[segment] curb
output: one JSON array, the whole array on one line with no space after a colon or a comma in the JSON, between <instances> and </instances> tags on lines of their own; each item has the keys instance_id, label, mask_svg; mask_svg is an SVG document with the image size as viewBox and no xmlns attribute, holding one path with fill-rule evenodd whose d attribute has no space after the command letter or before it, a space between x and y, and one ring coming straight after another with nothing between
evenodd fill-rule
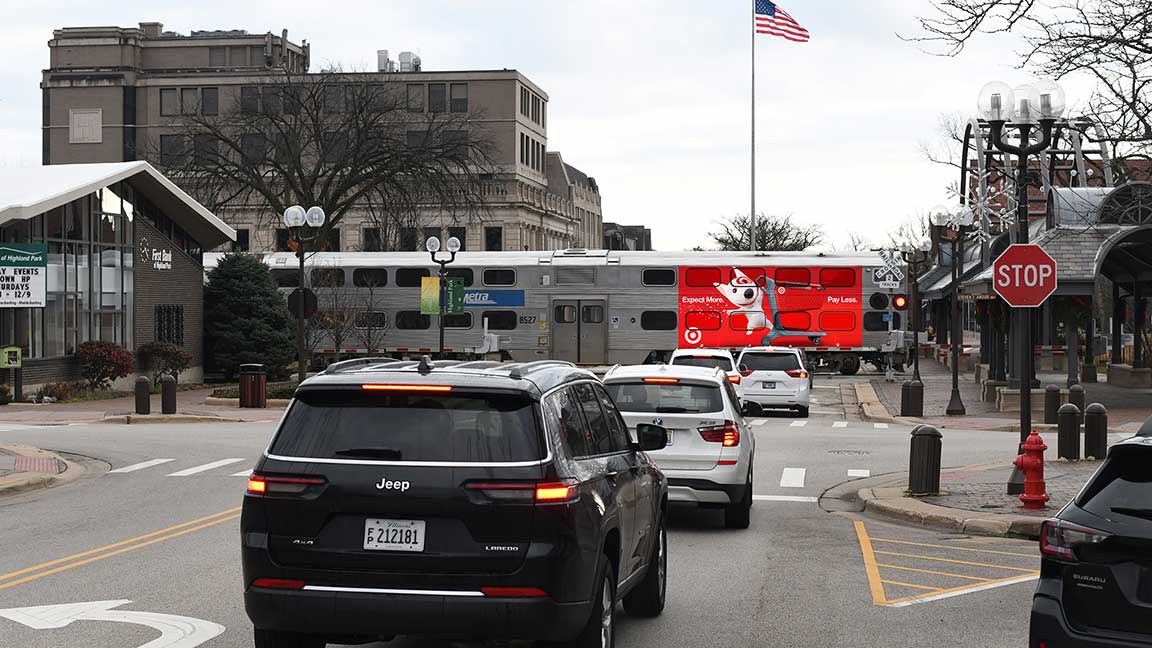
<instances>
[{"instance_id":1,"label":"curb","mask_svg":"<svg viewBox=\"0 0 1152 648\"><path fill-rule=\"evenodd\" d=\"M909 419L904 419L893 416L881 402L870 381L861 383L853 383L861 415L864 420L889 423L908 423Z\"/></svg>"},{"instance_id":2,"label":"curb","mask_svg":"<svg viewBox=\"0 0 1152 648\"><path fill-rule=\"evenodd\" d=\"M881 516L912 524L967 534L1000 537L1021 537L1036 540L1039 536L1040 527L1045 518L1014 514L987 514L935 505L906 495L903 487L874 487L858 490L857 495L865 510Z\"/></svg>"},{"instance_id":3,"label":"curb","mask_svg":"<svg viewBox=\"0 0 1152 648\"><path fill-rule=\"evenodd\" d=\"M239 408L240 398L231 398L211 397L206 397L205 405L214 406L222 406ZM291 399L266 399L267 408L281 407L285 407L289 405Z\"/></svg>"},{"instance_id":4,"label":"curb","mask_svg":"<svg viewBox=\"0 0 1152 648\"><path fill-rule=\"evenodd\" d=\"M0 496L9 495L56 486L79 479L86 472L81 464L68 460L54 452L28 446L13 446L8 447L15 450L18 456L48 456L56 459L65 465L64 471L54 475L22 472L13 474L6 477L0 477Z\"/></svg>"},{"instance_id":5,"label":"curb","mask_svg":"<svg viewBox=\"0 0 1152 648\"><path fill-rule=\"evenodd\" d=\"M191 423L239 423L250 422L245 419L224 417L213 415L174 414L170 415L158 414L141 415L137 414L125 414L121 415L107 416L96 422L105 423L142 424L168 424Z\"/></svg>"}]
</instances>

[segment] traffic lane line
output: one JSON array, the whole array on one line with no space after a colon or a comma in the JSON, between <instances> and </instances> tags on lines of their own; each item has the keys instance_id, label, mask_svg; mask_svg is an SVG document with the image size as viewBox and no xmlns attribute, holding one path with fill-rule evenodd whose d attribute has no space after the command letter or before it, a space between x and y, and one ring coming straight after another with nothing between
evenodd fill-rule
<instances>
[{"instance_id":1,"label":"traffic lane line","mask_svg":"<svg viewBox=\"0 0 1152 648\"><path fill-rule=\"evenodd\" d=\"M130 473L139 470L171 462L175 460L170 458L164 458L145 461L115 469L109 470L109 474L115 474Z\"/></svg>"},{"instance_id":2,"label":"traffic lane line","mask_svg":"<svg viewBox=\"0 0 1152 648\"><path fill-rule=\"evenodd\" d=\"M207 471L220 467L246 461L244 458L228 458L193 467L169 474L168 477L181 477L188 476Z\"/></svg>"},{"instance_id":3,"label":"traffic lane line","mask_svg":"<svg viewBox=\"0 0 1152 648\"><path fill-rule=\"evenodd\" d=\"M911 597L889 601L888 606L898 608L941 600L971 593L980 592L1011 585L1038 580L1039 573L1030 575L1007 578L986 583L972 587L962 587L941 591L931 595L919 597Z\"/></svg>"},{"instance_id":4,"label":"traffic lane line","mask_svg":"<svg viewBox=\"0 0 1152 648\"><path fill-rule=\"evenodd\" d=\"M240 507L234 507L226 510L121 541L15 571L0 575L0 590L30 582L41 578L135 550L239 518Z\"/></svg>"},{"instance_id":5,"label":"traffic lane line","mask_svg":"<svg viewBox=\"0 0 1152 648\"><path fill-rule=\"evenodd\" d=\"M932 548L938 548L953 551L971 552L980 553L1028 558L1038 558L1037 554L1030 553L1007 552L998 550L980 549L930 543L922 543L893 539L873 537L872 540L875 543L887 543L925 547Z\"/></svg>"}]
</instances>

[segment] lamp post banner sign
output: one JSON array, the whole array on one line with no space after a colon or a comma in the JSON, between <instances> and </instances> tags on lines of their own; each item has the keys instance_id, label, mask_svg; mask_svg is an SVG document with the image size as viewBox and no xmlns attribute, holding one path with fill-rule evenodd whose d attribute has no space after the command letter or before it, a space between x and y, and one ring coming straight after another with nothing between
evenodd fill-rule
<instances>
[{"instance_id":1,"label":"lamp post banner sign","mask_svg":"<svg viewBox=\"0 0 1152 648\"><path fill-rule=\"evenodd\" d=\"M32 244L0 243L0 308L33 307L45 307L47 244L42 243Z\"/></svg>"},{"instance_id":2,"label":"lamp post banner sign","mask_svg":"<svg viewBox=\"0 0 1152 648\"><path fill-rule=\"evenodd\" d=\"M438 277L423 277L421 280L420 303L420 313L424 315L439 315L440 311L440 286Z\"/></svg>"}]
</instances>

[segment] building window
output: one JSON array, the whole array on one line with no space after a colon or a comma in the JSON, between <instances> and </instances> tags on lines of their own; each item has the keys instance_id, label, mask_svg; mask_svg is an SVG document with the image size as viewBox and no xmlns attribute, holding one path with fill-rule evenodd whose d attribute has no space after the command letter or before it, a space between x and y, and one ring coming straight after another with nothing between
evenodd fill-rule
<instances>
[{"instance_id":1,"label":"building window","mask_svg":"<svg viewBox=\"0 0 1152 648\"><path fill-rule=\"evenodd\" d=\"M160 90L160 114L163 116L174 116L180 114L180 105L179 90L175 88L164 88Z\"/></svg>"},{"instance_id":2,"label":"building window","mask_svg":"<svg viewBox=\"0 0 1152 648\"><path fill-rule=\"evenodd\" d=\"M344 112L346 94L345 87L341 85L328 85L323 88L322 102L324 110L330 113L337 113Z\"/></svg>"},{"instance_id":3,"label":"building window","mask_svg":"<svg viewBox=\"0 0 1152 648\"><path fill-rule=\"evenodd\" d=\"M525 134L521 133L520 135L519 142L520 163L523 165L527 165L527 144L526 142L527 138Z\"/></svg>"},{"instance_id":4,"label":"building window","mask_svg":"<svg viewBox=\"0 0 1152 648\"><path fill-rule=\"evenodd\" d=\"M399 234L399 247L400 251L413 251L417 249L418 244L416 228L410 227L401 227Z\"/></svg>"},{"instance_id":5,"label":"building window","mask_svg":"<svg viewBox=\"0 0 1152 648\"><path fill-rule=\"evenodd\" d=\"M641 327L645 330L676 330L678 321L678 315L676 311L644 311L641 315Z\"/></svg>"},{"instance_id":6,"label":"building window","mask_svg":"<svg viewBox=\"0 0 1152 648\"><path fill-rule=\"evenodd\" d=\"M229 48L229 66L236 67L244 67L248 65L248 48L241 46L233 46Z\"/></svg>"},{"instance_id":7,"label":"building window","mask_svg":"<svg viewBox=\"0 0 1152 648\"><path fill-rule=\"evenodd\" d=\"M183 163L186 152L185 138L181 135L160 135L160 161L162 166L176 166Z\"/></svg>"},{"instance_id":8,"label":"building window","mask_svg":"<svg viewBox=\"0 0 1152 648\"><path fill-rule=\"evenodd\" d=\"M341 230L337 227L332 227L325 235L325 239L320 246L320 250L330 252L337 252L341 251Z\"/></svg>"},{"instance_id":9,"label":"building window","mask_svg":"<svg viewBox=\"0 0 1152 648\"><path fill-rule=\"evenodd\" d=\"M243 86L241 89L241 97L240 106L241 112L248 113L255 113L259 111L260 89L258 86Z\"/></svg>"},{"instance_id":10,"label":"building window","mask_svg":"<svg viewBox=\"0 0 1152 648\"><path fill-rule=\"evenodd\" d=\"M463 312L465 313L446 314L444 324L446 329L472 329L472 312Z\"/></svg>"},{"instance_id":11,"label":"building window","mask_svg":"<svg viewBox=\"0 0 1152 648\"><path fill-rule=\"evenodd\" d=\"M376 227L362 229L361 251L383 251L384 247L380 229Z\"/></svg>"},{"instance_id":12,"label":"building window","mask_svg":"<svg viewBox=\"0 0 1152 648\"><path fill-rule=\"evenodd\" d=\"M430 316L421 314L419 311L412 311L397 311L395 318L395 325L397 329L406 330L426 330L431 327Z\"/></svg>"},{"instance_id":13,"label":"building window","mask_svg":"<svg viewBox=\"0 0 1152 648\"><path fill-rule=\"evenodd\" d=\"M522 87L520 91L520 113L525 116L529 116L529 111L530 93L528 89Z\"/></svg>"},{"instance_id":14,"label":"building window","mask_svg":"<svg viewBox=\"0 0 1152 648\"><path fill-rule=\"evenodd\" d=\"M421 149L426 147L428 136L428 132L424 130L410 130L406 132L406 144L411 149Z\"/></svg>"},{"instance_id":15,"label":"building window","mask_svg":"<svg viewBox=\"0 0 1152 648\"><path fill-rule=\"evenodd\" d=\"M289 244L291 237L291 231L285 228L276 229L276 234L275 251L280 252L286 252L293 251Z\"/></svg>"},{"instance_id":16,"label":"building window","mask_svg":"<svg viewBox=\"0 0 1152 648\"><path fill-rule=\"evenodd\" d=\"M181 113L184 115L195 115L199 113L199 93L198 88L181 88Z\"/></svg>"},{"instance_id":17,"label":"building window","mask_svg":"<svg viewBox=\"0 0 1152 648\"><path fill-rule=\"evenodd\" d=\"M488 330L515 330L517 326L518 316L517 311L482 311L482 319L488 319Z\"/></svg>"},{"instance_id":18,"label":"building window","mask_svg":"<svg viewBox=\"0 0 1152 648\"><path fill-rule=\"evenodd\" d=\"M357 287L383 287L387 285L387 280L388 274L387 269L381 268L358 268L353 271L353 284Z\"/></svg>"},{"instance_id":19,"label":"building window","mask_svg":"<svg viewBox=\"0 0 1152 648\"><path fill-rule=\"evenodd\" d=\"M203 115L217 115L219 111L219 89L215 87L207 87L201 89L201 111Z\"/></svg>"},{"instance_id":20,"label":"building window","mask_svg":"<svg viewBox=\"0 0 1152 648\"><path fill-rule=\"evenodd\" d=\"M450 87L451 96L450 111L456 113L463 113L468 111L468 85L465 83L452 83Z\"/></svg>"},{"instance_id":21,"label":"building window","mask_svg":"<svg viewBox=\"0 0 1152 648\"><path fill-rule=\"evenodd\" d=\"M443 83L433 83L428 85L428 106L429 112L436 113L442 113L447 111L446 85Z\"/></svg>"},{"instance_id":22,"label":"building window","mask_svg":"<svg viewBox=\"0 0 1152 648\"><path fill-rule=\"evenodd\" d=\"M102 109L71 109L69 113L69 143L75 144L102 143Z\"/></svg>"},{"instance_id":23,"label":"building window","mask_svg":"<svg viewBox=\"0 0 1152 648\"><path fill-rule=\"evenodd\" d=\"M428 269L408 268L400 268L395 271L395 285L398 287L420 287L422 278L430 276Z\"/></svg>"},{"instance_id":24,"label":"building window","mask_svg":"<svg viewBox=\"0 0 1152 648\"><path fill-rule=\"evenodd\" d=\"M250 230L246 228L238 228L236 231L236 240L232 245L233 252L248 252L250 248Z\"/></svg>"},{"instance_id":25,"label":"building window","mask_svg":"<svg viewBox=\"0 0 1152 648\"><path fill-rule=\"evenodd\" d=\"M216 161L219 157L219 141L213 134L201 133L193 136L193 153L195 161L197 165L209 165Z\"/></svg>"},{"instance_id":26,"label":"building window","mask_svg":"<svg viewBox=\"0 0 1152 648\"><path fill-rule=\"evenodd\" d=\"M184 305L164 304L154 306L155 324L155 341L162 343L168 343L182 346L184 342Z\"/></svg>"},{"instance_id":27,"label":"building window","mask_svg":"<svg viewBox=\"0 0 1152 648\"><path fill-rule=\"evenodd\" d=\"M409 112L424 112L424 84L407 84L406 104Z\"/></svg>"},{"instance_id":28,"label":"building window","mask_svg":"<svg viewBox=\"0 0 1152 648\"><path fill-rule=\"evenodd\" d=\"M483 282L485 286L514 286L516 282L516 273L515 269L507 268L496 268L492 269L487 269L483 271Z\"/></svg>"},{"instance_id":29,"label":"building window","mask_svg":"<svg viewBox=\"0 0 1152 648\"><path fill-rule=\"evenodd\" d=\"M485 251L503 251L503 227L485 227Z\"/></svg>"},{"instance_id":30,"label":"building window","mask_svg":"<svg viewBox=\"0 0 1152 648\"><path fill-rule=\"evenodd\" d=\"M265 162L267 157L267 147L268 143L266 138L263 134L257 133L241 134L240 141L241 152L245 160L250 163L257 164Z\"/></svg>"},{"instance_id":31,"label":"building window","mask_svg":"<svg viewBox=\"0 0 1152 648\"><path fill-rule=\"evenodd\" d=\"M280 87L270 86L262 87L261 98L262 109L266 114L277 115L281 114L283 105L282 93Z\"/></svg>"},{"instance_id":32,"label":"building window","mask_svg":"<svg viewBox=\"0 0 1152 648\"><path fill-rule=\"evenodd\" d=\"M208 53L209 55L209 66L219 68L227 66L227 49L224 47L209 47Z\"/></svg>"}]
</instances>

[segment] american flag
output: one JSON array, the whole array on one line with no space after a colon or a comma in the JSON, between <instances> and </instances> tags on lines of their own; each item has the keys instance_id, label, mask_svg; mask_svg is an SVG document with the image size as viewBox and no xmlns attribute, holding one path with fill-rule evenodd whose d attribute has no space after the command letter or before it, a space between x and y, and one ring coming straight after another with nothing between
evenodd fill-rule
<instances>
[{"instance_id":1,"label":"american flag","mask_svg":"<svg viewBox=\"0 0 1152 648\"><path fill-rule=\"evenodd\" d=\"M809 38L809 32L798 24L788 13L769 0L756 0L755 7L755 33L779 36L794 42L807 42Z\"/></svg>"}]
</instances>

